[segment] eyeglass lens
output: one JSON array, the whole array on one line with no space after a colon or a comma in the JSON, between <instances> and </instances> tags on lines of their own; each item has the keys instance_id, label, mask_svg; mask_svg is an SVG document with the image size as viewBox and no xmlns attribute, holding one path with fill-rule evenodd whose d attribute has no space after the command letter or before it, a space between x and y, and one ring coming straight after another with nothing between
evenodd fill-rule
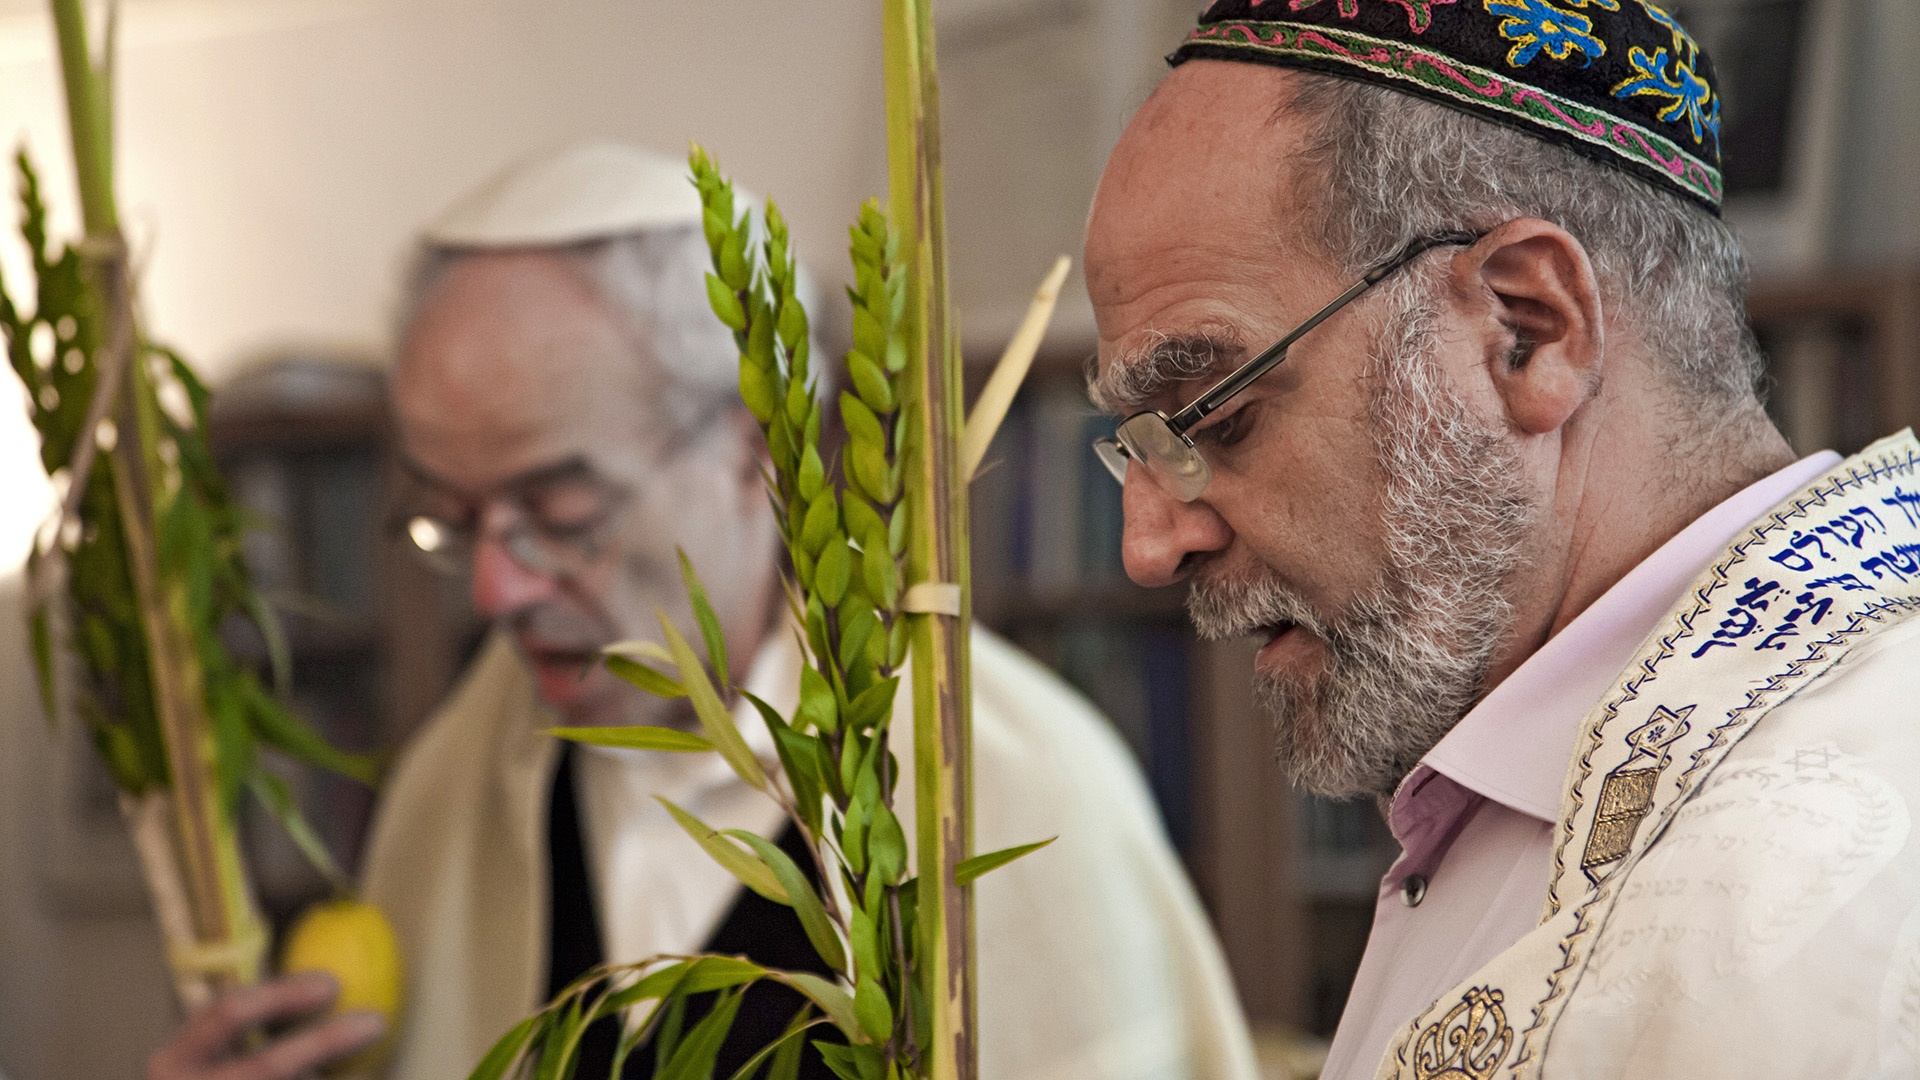
<instances>
[{"instance_id":1,"label":"eyeglass lens","mask_svg":"<svg viewBox=\"0 0 1920 1080\"><path fill-rule=\"evenodd\" d=\"M1210 467L1188 441L1174 432L1162 414L1150 411L1135 414L1119 425L1114 436L1126 450L1131 459L1141 462L1156 482L1181 501L1193 501L1204 491L1211 477Z\"/></svg>"}]
</instances>

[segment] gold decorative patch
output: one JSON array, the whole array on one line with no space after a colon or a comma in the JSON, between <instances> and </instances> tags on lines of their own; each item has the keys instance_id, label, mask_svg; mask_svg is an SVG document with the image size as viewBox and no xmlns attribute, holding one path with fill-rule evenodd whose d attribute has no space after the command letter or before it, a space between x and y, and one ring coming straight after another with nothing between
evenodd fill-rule
<instances>
[{"instance_id":1,"label":"gold decorative patch","mask_svg":"<svg viewBox=\"0 0 1920 1080\"><path fill-rule=\"evenodd\" d=\"M1595 804L1595 815L1580 863L1590 880L1599 881L1595 871L1628 855L1638 826L1651 808L1660 774L1670 760L1669 746L1685 734L1689 727L1688 717L1696 706L1690 704L1676 711L1663 706L1657 707L1650 718L1626 737L1633 753L1604 778Z\"/></svg>"},{"instance_id":2,"label":"gold decorative patch","mask_svg":"<svg viewBox=\"0 0 1920 1080\"><path fill-rule=\"evenodd\" d=\"M1513 1035L1502 1006L1504 991L1474 986L1466 992L1462 1000L1442 1018L1422 1031L1415 1046L1413 1064L1415 1080L1490 1080L1499 1069L1513 1043Z\"/></svg>"}]
</instances>

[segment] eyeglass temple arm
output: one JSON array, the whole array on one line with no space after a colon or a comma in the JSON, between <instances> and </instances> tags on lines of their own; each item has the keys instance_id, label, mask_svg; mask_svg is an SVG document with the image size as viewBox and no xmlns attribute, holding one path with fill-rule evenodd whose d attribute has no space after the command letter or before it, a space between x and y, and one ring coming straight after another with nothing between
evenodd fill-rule
<instances>
[{"instance_id":1,"label":"eyeglass temple arm","mask_svg":"<svg viewBox=\"0 0 1920 1080\"><path fill-rule=\"evenodd\" d=\"M1438 246L1471 244L1480 239L1485 233L1453 230L1416 238L1393 257L1378 266L1284 337L1238 368L1168 420L1174 433L1182 435L1246 387L1263 376L1284 359L1291 344L1419 255Z\"/></svg>"}]
</instances>

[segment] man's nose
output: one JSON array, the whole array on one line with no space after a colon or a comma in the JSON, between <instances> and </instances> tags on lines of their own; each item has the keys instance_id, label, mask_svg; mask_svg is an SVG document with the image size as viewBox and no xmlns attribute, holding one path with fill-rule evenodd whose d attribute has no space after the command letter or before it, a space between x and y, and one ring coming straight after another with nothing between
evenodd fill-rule
<instances>
[{"instance_id":1,"label":"man's nose","mask_svg":"<svg viewBox=\"0 0 1920 1080\"><path fill-rule=\"evenodd\" d=\"M495 530L484 530L475 538L472 550L471 598L475 612L484 618L493 619L519 611L552 596L556 586L553 577L526 568L510 554L500 535Z\"/></svg>"},{"instance_id":2,"label":"man's nose","mask_svg":"<svg viewBox=\"0 0 1920 1080\"><path fill-rule=\"evenodd\" d=\"M1124 527L1122 541L1122 560L1128 576L1141 586L1156 587L1177 583L1187 575L1189 556L1224 550L1233 539L1230 527L1204 499L1181 503L1157 484L1140 467L1130 468L1123 490Z\"/></svg>"}]
</instances>

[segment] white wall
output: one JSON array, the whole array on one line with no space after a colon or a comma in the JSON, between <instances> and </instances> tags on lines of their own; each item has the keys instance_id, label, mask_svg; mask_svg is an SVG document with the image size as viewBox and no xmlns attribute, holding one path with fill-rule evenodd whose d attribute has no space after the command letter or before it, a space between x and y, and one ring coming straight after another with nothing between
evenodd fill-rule
<instances>
[{"instance_id":1,"label":"white wall","mask_svg":"<svg viewBox=\"0 0 1920 1080\"><path fill-rule=\"evenodd\" d=\"M698 136L741 181L779 199L804 253L833 276L844 259L845 227L859 199L883 184L876 3L729 0L128 0L123 17L119 102L120 192L132 239L147 259L144 296L153 333L182 347L215 377L262 349L293 343L380 349L405 239L461 191L518 155L581 137L610 135L677 153ZM0 0L0 141L26 140L67 223L74 204L48 18L43 2ZM8 400L0 410L0 505L0 562L4 566L24 552L20 495L33 492L31 464L22 459L18 414ZM0 262L17 291L23 266L8 227Z\"/></svg>"}]
</instances>

